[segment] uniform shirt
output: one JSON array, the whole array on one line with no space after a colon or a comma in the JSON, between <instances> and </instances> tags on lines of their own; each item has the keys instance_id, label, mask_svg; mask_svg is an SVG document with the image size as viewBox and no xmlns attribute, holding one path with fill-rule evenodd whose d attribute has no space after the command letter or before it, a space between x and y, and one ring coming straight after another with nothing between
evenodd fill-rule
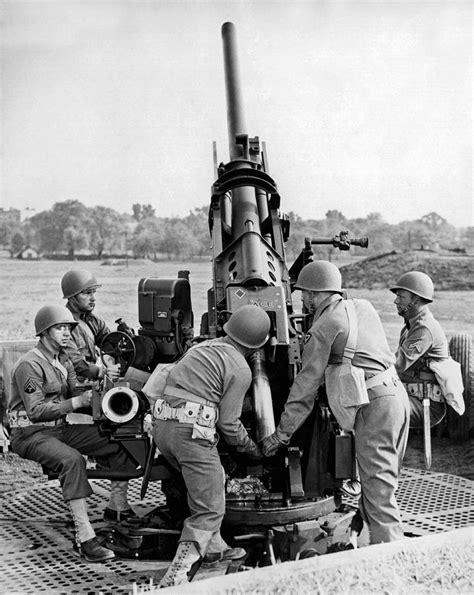
<instances>
[{"instance_id":1,"label":"uniform shirt","mask_svg":"<svg viewBox=\"0 0 474 595\"><path fill-rule=\"evenodd\" d=\"M248 433L239 418L242 411L243 399L251 384L252 376L250 368L242 353L225 337L205 341L190 349L171 371L167 383L218 405L219 415L217 426L219 430L228 444L243 447L247 445L249 441ZM184 400L166 396L167 400L173 405L182 404Z\"/></svg>"},{"instance_id":2,"label":"uniform shirt","mask_svg":"<svg viewBox=\"0 0 474 595\"><path fill-rule=\"evenodd\" d=\"M63 354L59 354L59 361L62 365L63 372L52 364L56 356L40 338L36 348L40 351L40 355L33 349L22 356L14 368L12 376L11 395L9 406L9 411L26 411L31 422L38 423L60 419L73 410L71 398L75 395L76 375L71 361Z\"/></svg>"},{"instance_id":3,"label":"uniform shirt","mask_svg":"<svg viewBox=\"0 0 474 595\"><path fill-rule=\"evenodd\" d=\"M291 437L310 414L314 406L318 388L324 383L326 367L330 364L342 364L343 354L347 341L349 329L349 323L342 296L333 294L319 305L314 315L313 324L305 338L301 370L297 375L292 386L278 426L279 431ZM364 369L366 379L371 377L390 367L395 361L391 352L379 317L373 306L367 300L353 299L357 317L358 335L355 354L352 360L353 365Z\"/></svg>"},{"instance_id":4,"label":"uniform shirt","mask_svg":"<svg viewBox=\"0 0 474 595\"><path fill-rule=\"evenodd\" d=\"M67 347L66 351L74 366L77 376L89 379L97 379L100 370L99 366L95 363L97 359L97 351L96 347L100 347L103 339L110 331L107 325L103 319L91 312L82 312L74 308L74 305L69 302L65 305L72 313L75 319L78 323L71 333L72 337Z\"/></svg>"},{"instance_id":5,"label":"uniform shirt","mask_svg":"<svg viewBox=\"0 0 474 595\"><path fill-rule=\"evenodd\" d=\"M426 358L440 360L447 359L449 355L448 341L440 325L435 319L427 306L423 306L420 311L406 322L400 334L399 345L396 356L396 367L401 380L405 382L415 382L421 371L434 377L425 363Z\"/></svg>"}]
</instances>

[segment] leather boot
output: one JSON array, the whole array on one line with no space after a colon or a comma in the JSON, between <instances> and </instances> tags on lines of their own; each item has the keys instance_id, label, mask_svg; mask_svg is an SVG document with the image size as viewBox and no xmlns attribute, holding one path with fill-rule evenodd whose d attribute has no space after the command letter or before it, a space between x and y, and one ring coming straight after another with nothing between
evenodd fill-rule
<instances>
[{"instance_id":1,"label":"leather boot","mask_svg":"<svg viewBox=\"0 0 474 595\"><path fill-rule=\"evenodd\" d=\"M190 541L183 541L179 543L177 551L173 560L159 584L159 588L169 587L187 583L190 579L189 574L192 569L193 565L200 561L201 557L194 543Z\"/></svg>"}]
</instances>

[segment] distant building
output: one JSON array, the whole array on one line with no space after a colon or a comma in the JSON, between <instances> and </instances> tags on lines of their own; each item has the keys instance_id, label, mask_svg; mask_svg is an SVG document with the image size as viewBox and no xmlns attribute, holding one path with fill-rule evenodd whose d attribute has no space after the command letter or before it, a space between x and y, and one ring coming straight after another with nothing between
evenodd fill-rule
<instances>
[{"instance_id":1,"label":"distant building","mask_svg":"<svg viewBox=\"0 0 474 595\"><path fill-rule=\"evenodd\" d=\"M24 247L16 254L16 259L29 260L37 260L41 257L40 256L37 250L29 245Z\"/></svg>"}]
</instances>

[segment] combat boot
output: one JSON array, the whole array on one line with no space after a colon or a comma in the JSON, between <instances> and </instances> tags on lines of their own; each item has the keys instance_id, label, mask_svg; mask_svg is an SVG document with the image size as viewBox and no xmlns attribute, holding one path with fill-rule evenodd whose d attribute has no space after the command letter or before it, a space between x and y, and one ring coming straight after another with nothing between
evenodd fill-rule
<instances>
[{"instance_id":1,"label":"combat boot","mask_svg":"<svg viewBox=\"0 0 474 595\"><path fill-rule=\"evenodd\" d=\"M247 555L246 549L240 548L231 548L229 547L224 550L220 552L207 552L202 561L206 563L211 563L223 561L232 561L244 559Z\"/></svg>"},{"instance_id":2,"label":"combat boot","mask_svg":"<svg viewBox=\"0 0 474 595\"><path fill-rule=\"evenodd\" d=\"M73 553L77 556L82 558L89 562L103 562L110 559L115 558L114 552L100 544L96 536L79 544L75 544L73 548Z\"/></svg>"},{"instance_id":3,"label":"combat boot","mask_svg":"<svg viewBox=\"0 0 474 595\"><path fill-rule=\"evenodd\" d=\"M192 571L194 566L202 559L194 543L190 541L183 541L179 543L177 551L173 560L159 584L159 588L175 586L189 582L193 575Z\"/></svg>"},{"instance_id":4,"label":"combat boot","mask_svg":"<svg viewBox=\"0 0 474 595\"><path fill-rule=\"evenodd\" d=\"M347 479L349 480L344 480L340 488L340 492L345 496L352 498L356 498L360 497L361 493L361 485L359 479Z\"/></svg>"}]
</instances>

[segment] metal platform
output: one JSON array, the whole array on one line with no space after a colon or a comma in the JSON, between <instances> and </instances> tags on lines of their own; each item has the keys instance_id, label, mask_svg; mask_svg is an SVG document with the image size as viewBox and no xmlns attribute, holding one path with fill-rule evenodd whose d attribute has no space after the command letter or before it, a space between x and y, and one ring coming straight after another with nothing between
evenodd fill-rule
<instances>
[{"instance_id":1,"label":"metal platform","mask_svg":"<svg viewBox=\"0 0 474 595\"><path fill-rule=\"evenodd\" d=\"M11 595L46 593L50 594L109 595L131 594L134 582L137 586L157 584L169 562L165 561L137 561L116 559L103 564L89 564L75 557L72 552L73 532L68 510L64 504L58 482L36 484L14 496L4 496L0 521L0 593ZM446 474L404 469L401 476L398 499L406 531L419 535L442 532L474 525L474 481ZM129 499L139 515L143 515L164 502L159 482L150 484L146 499L140 502L139 495L142 481L133 479L130 483ZM102 524L101 513L108 500L109 482L104 480L92 481L94 488L94 495L88 498L91 519L96 528Z\"/></svg>"}]
</instances>

